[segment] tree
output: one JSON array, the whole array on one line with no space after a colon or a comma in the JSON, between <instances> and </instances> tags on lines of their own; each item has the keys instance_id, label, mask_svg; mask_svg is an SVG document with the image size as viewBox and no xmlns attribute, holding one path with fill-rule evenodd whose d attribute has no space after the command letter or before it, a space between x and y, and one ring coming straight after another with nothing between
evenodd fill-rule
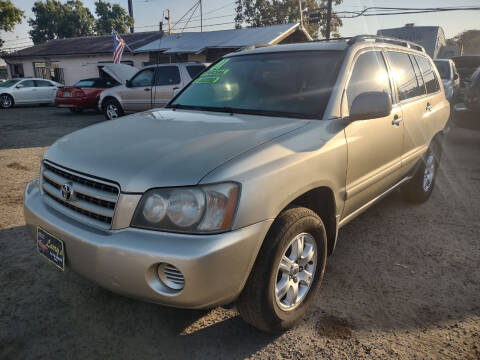
<instances>
[{"instance_id":1,"label":"tree","mask_svg":"<svg viewBox=\"0 0 480 360\"><path fill-rule=\"evenodd\" d=\"M95 19L89 9L85 7L81 0L69 0L63 4L58 0L46 0L46 2L40 1L35 2L32 11L35 17L28 20L29 25L33 28L29 32L34 44L39 44L52 39L86 36L94 34Z\"/></svg>"},{"instance_id":2,"label":"tree","mask_svg":"<svg viewBox=\"0 0 480 360\"><path fill-rule=\"evenodd\" d=\"M10 0L0 0L0 30L7 32L13 31L15 25L21 23L22 19L24 15L23 11L14 6ZM2 46L3 42L0 37L0 47Z\"/></svg>"},{"instance_id":3,"label":"tree","mask_svg":"<svg viewBox=\"0 0 480 360\"><path fill-rule=\"evenodd\" d=\"M127 33L132 25L133 27L133 20L128 14L124 8L117 4L111 4L107 2L102 0L98 0L95 4L96 9L95 12L97 16L96 25L96 29L97 35L104 35L111 34L113 29L119 33Z\"/></svg>"},{"instance_id":4,"label":"tree","mask_svg":"<svg viewBox=\"0 0 480 360\"><path fill-rule=\"evenodd\" d=\"M480 54L480 30L467 30L457 35L452 39L449 40L458 46L462 47L465 55L475 55Z\"/></svg>"},{"instance_id":5,"label":"tree","mask_svg":"<svg viewBox=\"0 0 480 360\"><path fill-rule=\"evenodd\" d=\"M283 24L300 21L300 17L299 4L298 0L236 0L236 18L235 16L236 27L239 28L244 24L255 27L279 24ZM306 29L313 38L317 38L320 32L323 37L326 33L326 17L328 0L304 0L302 3L304 23ZM339 36L338 30L342 25L341 19L332 11L331 30L331 34L334 38ZM344 0L332 0L335 5L341 4Z\"/></svg>"}]
</instances>

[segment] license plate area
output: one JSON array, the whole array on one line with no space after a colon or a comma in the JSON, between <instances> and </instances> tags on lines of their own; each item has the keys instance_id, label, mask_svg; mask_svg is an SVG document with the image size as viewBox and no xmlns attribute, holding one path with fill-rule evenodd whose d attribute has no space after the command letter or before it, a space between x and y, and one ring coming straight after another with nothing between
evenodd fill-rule
<instances>
[{"instance_id":1,"label":"license plate area","mask_svg":"<svg viewBox=\"0 0 480 360\"><path fill-rule=\"evenodd\" d=\"M63 95L64 93L64 97L70 97L71 95L71 93L69 92L64 92Z\"/></svg>"},{"instance_id":2,"label":"license plate area","mask_svg":"<svg viewBox=\"0 0 480 360\"><path fill-rule=\"evenodd\" d=\"M65 259L64 242L41 228L37 226L37 249L40 255L45 258L59 269L63 271L65 270Z\"/></svg>"}]
</instances>

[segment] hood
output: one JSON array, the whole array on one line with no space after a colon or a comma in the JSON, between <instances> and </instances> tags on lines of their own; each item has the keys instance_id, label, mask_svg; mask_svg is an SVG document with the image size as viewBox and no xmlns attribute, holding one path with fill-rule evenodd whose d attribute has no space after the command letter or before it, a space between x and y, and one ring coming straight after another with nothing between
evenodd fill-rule
<instances>
[{"instance_id":1,"label":"hood","mask_svg":"<svg viewBox=\"0 0 480 360\"><path fill-rule=\"evenodd\" d=\"M129 65L123 64L109 64L111 65L106 65L101 69L104 71L110 76L121 84L125 84L127 80L131 79L139 70L135 67Z\"/></svg>"},{"instance_id":2,"label":"hood","mask_svg":"<svg viewBox=\"0 0 480 360\"><path fill-rule=\"evenodd\" d=\"M207 112L199 112L183 110L158 109L91 126L75 132L60 139L45 152L45 159L75 171L120 183L122 192L140 193L154 187L162 187L195 185L209 172L243 152L306 124L309 120L300 120L287 118Z\"/></svg>"}]
</instances>

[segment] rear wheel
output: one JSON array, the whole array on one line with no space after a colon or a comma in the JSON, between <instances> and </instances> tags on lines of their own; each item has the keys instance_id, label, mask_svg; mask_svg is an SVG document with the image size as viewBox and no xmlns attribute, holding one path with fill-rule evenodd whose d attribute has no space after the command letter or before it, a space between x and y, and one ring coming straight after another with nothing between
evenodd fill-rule
<instances>
[{"instance_id":1,"label":"rear wheel","mask_svg":"<svg viewBox=\"0 0 480 360\"><path fill-rule=\"evenodd\" d=\"M0 107L6 109L7 109L13 106L14 105L14 101L12 96L7 94L4 94L0 95Z\"/></svg>"},{"instance_id":2,"label":"rear wheel","mask_svg":"<svg viewBox=\"0 0 480 360\"><path fill-rule=\"evenodd\" d=\"M426 201L430 196L434 187L441 154L439 145L437 143L433 143L429 148L423 157L419 166L414 176L402 189L403 197L408 201L414 203L421 203Z\"/></svg>"},{"instance_id":3,"label":"rear wheel","mask_svg":"<svg viewBox=\"0 0 480 360\"><path fill-rule=\"evenodd\" d=\"M264 331L271 332L279 332L284 331L296 325L306 313L310 307L320 286L326 264L327 246L325 229L322 220L311 210L301 207L289 208L279 215L265 239L253 269L242 293L237 301L237 309L244 320L254 326Z\"/></svg>"},{"instance_id":4,"label":"rear wheel","mask_svg":"<svg viewBox=\"0 0 480 360\"><path fill-rule=\"evenodd\" d=\"M123 116L124 113L122 108L118 101L114 99L108 99L104 101L103 106L104 114L106 118L106 119L111 120L116 119L119 117Z\"/></svg>"}]
</instances>

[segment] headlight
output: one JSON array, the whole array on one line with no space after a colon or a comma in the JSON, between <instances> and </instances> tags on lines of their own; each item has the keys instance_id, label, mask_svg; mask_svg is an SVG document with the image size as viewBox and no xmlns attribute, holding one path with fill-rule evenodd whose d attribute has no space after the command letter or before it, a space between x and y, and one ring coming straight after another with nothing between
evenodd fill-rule
<instances>
[{"instance_id":1,"label":"headlight","mask_svg":"<svg viewBox=\"0 0 480 360\"><path fill-rule=\"evenodd\" d=\"M226 231L230 229L237 205L239 193L239 185L235 183L221 183L212 185L191 187L156 189L150 190L144 194L136 209L131 226L148 229L190 233L205 233Z\"/></svg>"}]
</instances>

